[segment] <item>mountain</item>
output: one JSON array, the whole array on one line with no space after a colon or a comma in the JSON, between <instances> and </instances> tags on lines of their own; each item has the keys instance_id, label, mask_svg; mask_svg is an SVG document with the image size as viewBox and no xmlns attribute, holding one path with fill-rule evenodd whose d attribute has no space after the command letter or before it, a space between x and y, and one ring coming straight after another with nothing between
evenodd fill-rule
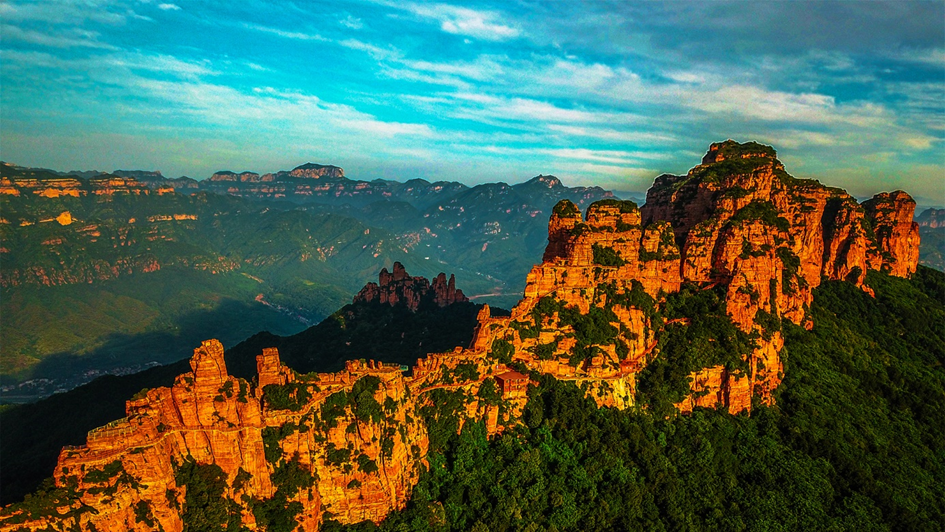
<instances>
[{"instance_id":1,"label":"mountain","mask_svg":"<svg viewBox=\"0 0 945 532\"><path fill-rule=\"evenodd\" d=\"M522 289L521 276L531 265L527 257L542 250L545 242L544 221L555 204L562 199L570 199L584 208L595 200L613 197L613 194L598 187L565 187L557 177L540 175L520 184L486 183L471 187L455 182L431 182L421 179L413 179L403 182L388 180L350 180L341 168L309 163L291 170L260 175L252 172L219 172L200 184L202 189L259 200L286 200L327 212L352 216L371 226L382 227L398 236L407 249L439 262L458 274L469 273L493 284L489 289L476 292L475 297L487 297L496 304L510 305L517 301Z\"/></svg>"},{"instance_id":2,"label":"mountain","mask_svg":"<svg viewBox=\"0 0 945 532\"><path fill-rule=\"evenodd\" d=\"M367 356L406 365L429 351L445 350L457 345L469 344L481 306L457 300L441 307L442 297L422 297L416 308L411 308L409 295L418 293L416 288L431 285L426 279L404 274L404 278L387 285L396 296L396 303L358 297L316 325L294 335L281 337L269 332L256 334L227 350L225 360L229 373L250 380L256 375L256 356L263 347L277 346L285 360L301 371L334 371L344 368L345 361ZM126 398L143 389L171 386L178 375L188 370L188 359L124 376L108 375L64 393L60 393L33 403L0 410L0 455L3 459L0 469L0 501L6 503L22 499L25 494L35 489L54 467L62 446L81 444L89 431L124 415ZM148 338L154 343L135 346L145 353L153 352L163 339ZM232 317L227 330L235 328L246 311ZM399 272L403 266L396 263L392 269Z\"/></svg>"},{"instance_id":3,"label":"mountain","mask_svg":"<svg viewBox=\"0 0 945 532\"><path fill-rule=\"evenodd\" d=\"M368 358L382 362L406 366L428 353L449 350L458 345L470 345L482 306L467 301L460 289L456 289L453 274L448 280L442 272L431 282L421 276L409 276L401 263L394 263L391 273L385 268L380 271L378 283L370 282L354 297L352 303L344 306L317 325L294 335L282 337L266 332L254 336L227 350L226 361L232 375L250 380L256 375L255 357L264 347L278 347L282 361L300 373L338 371L343 369L347 360Z\"/></svg>"},{"instance_id":4,"label":"mountain","mask_svg":"<svg viewBox=\"0 0 945 532\"><path fill-rule=\"evenodd\" d=\"M234 343L262 330L291 335L320 320L343 304L381 264L399 261L429 275L433 266L406 253L397 236L345 216L255 204L247 200L202 192L187 196L168 189L151 190L131 178L65 178L53 174L4 165L0 228L0 281L2 313L2 373L4 396L36 397L86 381L103 372L126 372L153 363L165 363L185 357L193 344L212 332ZM469 284L481 291L493 285L473 278Z\"/></svg>"},{"instance_id":5,"label":"mountain","mask_svg":"<svg viewBox=\"0 0 945 532\"><path fill-rule=\"evenodd\" d=\"M945 272L945 209L928 208L916 217L922 241L919 260L922 264Z\"/></svg>"},{"instance_id":6,"label":"mountain","mask_svg":"<svg viewBox=\"0 0 945 532\"><path fill-rule=\"evenodd\" d=\"M5 400L31 400L84 383L103 373L126 373L187 356L193 343L211 335L232 344L264 329L279 335L292 334L332 313L360 288L364 277L397 260L429 278L442 269L453 271L472 299L510 306L520 297L524 275L531 266L528 251L538 253L545 243L545 219L556 201L568 197L582 205L610 194L598 188L568 188L552 176L539 176L522 185L486 184L470 188L458 183L384 182L397 196L364 205L345 195L298 199L305 205L241 189L246 197L197 190L198 182L184 177L169 181L158 171L123 170L72 174L0 164L0 237L0 282L4 319L0 376ZM199 187L258 186L281 182L330 183L360 191L338 166L309 164L273 174L221 172Z\"/></svg>"},{"instance_id":7,"label":"mountain","mask_svg":"<svg viewBox=\"0 0 945 532\"><path fill-rule=\"evenodd\" d=\"M943 523L937 474L945 470L940 437L945 380L940 369L945 337L933 326L945 317L945 301L934 293L945 285L942 276L917 267L918 230L911 220L915 204L905 193L881 194L861 206L845 192L788 176L771 147L729 141L712 145L703 162L686 175L658 177L642 211L630 201L596 201L583 213L570 201L559 201L551 214L544 260L527 275L525 296L508 316L496 316L484 305L470 344L419 358L408 375L398 364L348 359L342 372L301 374L282 364L278 348L262 348L253 382L229 375L221 343L205 340L172 386L143 391L126 403L127 416L90 432L85 445L62 450L51 487L3 511L3 525L39 529L51 524L97 530L223 528L331 530L342 524L389 519L383 526L468 529L523 528L531 520L559 529L689 528L804 528L830 520L836 527L876 521L887 527ZM900 360L905 375L872 365ZM833 399L856 397L869 412L848 411L857 407ZM848 415L857 422L819 417L824 411ZM889 458L881 451L893 446L911 451ZM714 483L704 486L702 469L712 473ZM865 389L849 383L851 373ZM691 467L688 474L667 466ZM837 426L851 433L829 434Z\"/></svg>"}]
</instances>

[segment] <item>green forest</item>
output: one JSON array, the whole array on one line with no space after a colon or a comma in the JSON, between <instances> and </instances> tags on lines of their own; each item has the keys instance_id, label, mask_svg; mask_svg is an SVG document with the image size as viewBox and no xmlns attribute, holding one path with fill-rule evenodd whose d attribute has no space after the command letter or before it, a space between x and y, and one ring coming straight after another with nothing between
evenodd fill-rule
<instances>
[{"instance_id":1,"label":"green forest","mask_svg":"<svg viewBox=\"0 0 945 532\"><path fill-rule=\"evenodd\" d=\"M541 376L541 386L532 387L522 426L489 440L482 424L466 423L461 433L450 432L451 402L438 400L439 410L427 413L432 421L429 465L406 508L378 525L368 522L346 527L328 521L325 531L471 530L475 531L652 530L858 530L939 531L945 527L945 374L945 274L921 266L911 281L871 272L867 282L876 292L875 299L847 282L827 282L815 291L813 331L785 323L785 380L776 393L776 407L755 406L751 415L697 408L693 414L660 417L645 411L621 411L597 407L574 386Z\"/></svg>"}]
</instances>

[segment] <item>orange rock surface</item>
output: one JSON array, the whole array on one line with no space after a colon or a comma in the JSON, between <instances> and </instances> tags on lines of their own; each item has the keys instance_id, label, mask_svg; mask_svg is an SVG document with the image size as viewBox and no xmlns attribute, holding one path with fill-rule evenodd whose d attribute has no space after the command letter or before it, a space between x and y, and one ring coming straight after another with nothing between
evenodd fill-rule
<instances>
[{"instance_id":1,"label":"orange rock surface","mask_svg":"<svg viewBox=\"0 0 945 532\"><path fill-rule=\"evenodd\" d=\"M405 504L425 462L429 439L423 409L447 397L459 398L460 422L483 419L490 435L517 424L526 403L529 371L573 382L599 405L626 409L638 400L637 377L661 354L660 339L669 327L689 327L690 317L664 321L659 313L670 295L681 290L713 289L724 295L726 316L754 342L743 360L748 371L715 365L691 373L688 395L675 406L684 413L698 407L723 407L734 413L750 409L754 398L770 403L784 371L779 355L785 340L771 322L784 319L812 328L807 310L821 278L848 280L863 287L867 268L905 277L916 270L918 235L912 219L915 203L904 193L882 194L861 206L845 192L788 176L771 147L729 141L712 145L703 162L684 176L659 176L642 210L631 202L604 200L591 205L584 216L572 202L560 201L549 220L549 241L542 262L529 272L524 296L508 316L492 316L488 306L482 307L471 345L419 359L408 377L400 366L352 360L341 373L299 375L280 364L278 350L266 348L257 358L258 376L254 384L228 376L220 343L211 339L195 350L190 373L179 376L172 387L152 390L127 402L127 417L90 432L85 446L63 449L54 475L57 486L76 488L79 498L58 510L60 517L31 519L8 508L0 518L0 530L59 528L87 530L183 530L180 505L187 488L176 484L175 469L190 457L198 464L217 464L228 478L225 496L240 508L242 524L257 529L252 507L277 496L277 471L291 461L312 477L312 483L290 496L302 506L296 518L301 530L316 531L327 513L339 522L378 521ZM397 264L358 295L365 300L417 299L414 280ZM446 300L462 295L442 276L433 286L445 286ZM135 508L146 508L153 525L140 520Z\"/></svg>"}]
</instances>

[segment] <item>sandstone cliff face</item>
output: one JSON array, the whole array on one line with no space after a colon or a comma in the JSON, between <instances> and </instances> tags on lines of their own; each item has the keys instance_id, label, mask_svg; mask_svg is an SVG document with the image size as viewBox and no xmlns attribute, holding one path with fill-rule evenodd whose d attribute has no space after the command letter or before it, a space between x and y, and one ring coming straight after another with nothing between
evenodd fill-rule
<instances>
[{"instance_id":1,"label":"sandstone cliff face","mask_svg":"<svg viewBox=\"0 0 945 532\"><path fill-rule=\"evenodd\" d=\"M584 217L571 202L558 203L549 223L549 242L541 264L529 274L524 298L506 319L493 319L487 329L481 325L473 344L476 349L496 351L494 341L513 358L539 371L581 382L600 405L632 405L637 374L660 353L659 341L666 325L653 321L654 309L663 307L668 295L678 291L684 283L724 289L725 314L738 329L754 338L741 370L732 371L720 366L704 368L691 374L692 395L676 406L681 410L720 404L733 412L750 409L753 395L769 403L784 371L779 354L784 342L776 322L786 319L809 328L814 326L806 312L812 300L812 291L824 278L848 280L863 287L867 269L882 269L904 277L915 271L918 248L917 230L911 221L915 203L903 192L879 195L862 207L846 193L811 180L797 180L786 173L773 148L757 144L729 141L712 145L702 163L684 176L663 175L655 180L642 211L630 202L600 201L591 206ZM613 329L588 335L589 326L568 309L576 309L582 315L603 315ZM600 389L599 382L623 382L628 393Z\"/></svg>"},{"instance_id":2,"label":"sandstone cliff face","mask_svg":"<svg viewBox=\"0 0 945 532\"><path fill-rule=\"evenodd\" d=\"M304 530L317 530L326 511L343 524L378 518L405 504L419 473L418 465L426 454L427 438L411 389L398 365L350 362L344 372L300 376L280 364L277 350L267 350L257 358L260 379L257 386L227 375L221 343L211 339L195 350L191 363L192 372L179 376L172 387L147 391L127 402L127 417L90 432L85 446L63 449L54 477L58 486L74 490L76 497L58 509L59 517L32 518L27 512L7 508L0 522L0 530L41 529L51 525L103 531L146 530L182 531L182 506L189 486L180 484L179 471L188 461L219 466L228 485L219 504L233 504L243 525L256 530L264 506L279 489L286 489L285 470L293 470L302 483L286 500L302 503L295 518Z\"/></svg>"},{"instance_id":3,"label":"sandstone cliff face","mask_svg":"<svg viewBox=\"0 0 945 532\"><path fill-rule=\"evenodd\" d=\"M812 291L825 277L862 284L868 267L904 276L915 272L918 240L912 218L915 203L904 193L881 194L861 207L845 192L788 176L770 147L728 142L713 145L702 162L685 176L661 176L651 189L642 212L632 202L605 200L592 204L584 216L569 200L558 203L549 221L549 241L542 262L529 272L524 296L508 316L492 316L488 306L483 306L471 345L419 359L408 377L399 366L351 360L340 373L300 375L281 365L276 349L265 349L257 358L258 378L254 385L227 375L220 342L205 341L191 359L192 372L179 377L173 387L153 390L127 403L128 417L91 432L85 447L63 450L55 474L56 485L72 494L49 515L14 506L3 510L0 530L77 527L81 530L183 530L188 488L179 472L190 462L217 465L226 479L223 500L249 529L264 529L268 508L294 509L293 518L302 530L317 531L327 514L340 522L377 521L406 504L429 447L429 407L452 403L461 424L482 419L490 435L517 424L527 400L528 371L574 382L601 406L625 408L647 400L638 389L648 367L672 356L670 338L686 331L701 315L667 318L674 297L719 296L727 335L741 337L747 344L737 360L700 366L690 374L689 393L674 405L683 413L698 407L723 407L734 413L750 409L754 398L770 403L783 375L781 320L814 327L807 313ZM442 274L431 286L407 275L401 264L381 272L379 283L367 286L355 300L413 304L426 295L441 303L463 297ZM709 344L730 338L707 338Z\"/></svg>"},{"instance_id":4,"label":"sandstone cliff face","mask_svg":"<svg viewBox=\"0 0 945 532\"><path fill-rule=\"evenodd\" d=\"M87 179L74 176L64 176L36 170L17 167L4 163L0 168L0 195L20 196L27 195L34 195L45 198L78 197L90 195L107 196L119 194L141 195L150 193L147 186L133 178L107 174L101 174Z\"/></svg>"},{"instance_id":5,"label":"sandstone cliff face","mask_svg":"<svg viewBox=\"0 0 945 532\"><path fill-rule=\"evenodd\" d=\"M870 257L872 268L884 270L895 276L907 277L915 272L919 251L919 224L913 220L916 203L909 195L901 191L879 194L862 204L872 228L876 241Z\"/></svg>"},{"instance_id":6,"label":"sandstone cliff face","mask_svg":"<svg viewBox=\"0 0 945 532\"><path fill-rule=\"evenodd\" d=\"M868 269L884 269L894 275L907 276L915 271L918 254L918 228L911 222L915 203L904 191L878 195L861 206L842 190L825 187L816 181L796 179L787 174L772 148L754 143L742 144L730 141L712 145L702 163L684 176L660 176L649 191L642 213L644 223L668 219L682 248L682 280L691 282L728 285L727 309L733 321L745 332L764 332L756 319L760 311L809 327L813 325L805 310L812 302L812 291L824 278L848 280L862 286ZM764 392L777 387L781 366L777 354L783 341L778 334L763 337L752 356L750 390ZM720 374L711 378L720 382L711 389L732 388Z\"/></svg>"},{"instance_id":7,"label":"sandstone cliff face","mask_svg":"<svg viewBox=\"0 0 945 532\"><path fill-rule=\"evenodd\" d=\"M416 311L422 303L429 302L440 307L444 307L454 303L468 301L463 292L455 288L455 277L451 274L448 281L444 273L440 273L431 283L424 277L410 277L401 263L395 262L391 273L385 268L380 271L378 283L369 283L354 297L354 302L377 302L394 306L401 303L411 310Z\"/></svg>"}]
</instances>

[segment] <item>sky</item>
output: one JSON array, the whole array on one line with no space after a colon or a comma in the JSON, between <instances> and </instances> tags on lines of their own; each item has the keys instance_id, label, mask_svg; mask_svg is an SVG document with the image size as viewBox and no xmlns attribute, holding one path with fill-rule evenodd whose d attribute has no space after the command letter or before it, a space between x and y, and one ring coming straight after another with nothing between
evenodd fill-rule
<instances>
[{"instance_id":1,"label":"sky","mask_svg":"<svg viewBox=\"0 0 945 532\"><path fill-rule=\"evenodd\" d=\"M645 191L659 173L683 173L698 163L710 143L730 138L774 145L789 172L865 196L884 190L905 189L925 203L945 203L945 2L871 1L827 2L548 2L524 1L440 3L407 1L235 2L115 0L3 1L0 9L0 159L17 164L67 170L147 169L202 179L219 170L271 172L310 162L342 166L350 178L454 180L470 184L495 181L520 182L539 174L555 174L567 185L596 185L620 191Z\"/></svg>"}]
</instances>

